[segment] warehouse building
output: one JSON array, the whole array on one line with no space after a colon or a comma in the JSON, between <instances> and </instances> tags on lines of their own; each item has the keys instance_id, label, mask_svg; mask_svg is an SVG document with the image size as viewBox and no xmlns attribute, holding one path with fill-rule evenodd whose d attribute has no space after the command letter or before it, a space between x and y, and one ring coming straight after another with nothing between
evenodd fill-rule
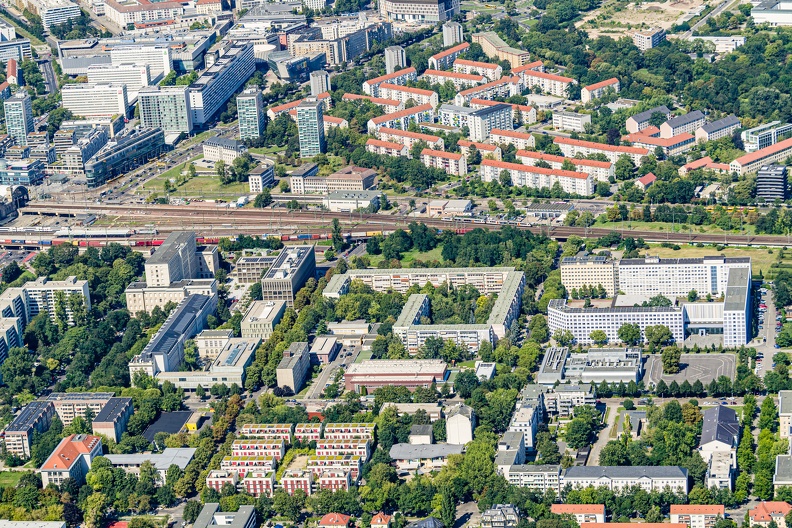
<instances>
[{"instance_id":1,"label":"warehouse building","mask_svg":"<svg viewBox=\"0 0 792 528\"><path fill-rule=\"evenodd\" d=\"M573 382L594 383L598 384L604 381L610 383L620 383L639 382L642 376L642 356L640 348L609 349L589 349L586 353L574 354L566 347L551 347L545 353L543 361L536 378L536 382L544 385L553 386L557 383Z\"/></svg>"}]
</instances>

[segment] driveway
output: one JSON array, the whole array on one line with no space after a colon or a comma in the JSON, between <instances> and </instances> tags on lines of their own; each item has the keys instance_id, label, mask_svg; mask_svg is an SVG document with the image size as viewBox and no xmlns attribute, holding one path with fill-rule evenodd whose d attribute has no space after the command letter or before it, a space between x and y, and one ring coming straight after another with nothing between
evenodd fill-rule
<instances>
[{"instance_id":1,"label":"driveway","mask_svg":"<svg viewBox=\"0 0 792 528\"><path fill-rule=\"evenodd\" d=\"M602 449L612 438L610 438L610 431L616 423L618 415L617 409L620 404L622 399L609 398L601 400L608 408L605 426L599 433L597 440L592 446L590 454L586 464L589 466L599 466L599 456Z\"/></svg>"}]
</instances>

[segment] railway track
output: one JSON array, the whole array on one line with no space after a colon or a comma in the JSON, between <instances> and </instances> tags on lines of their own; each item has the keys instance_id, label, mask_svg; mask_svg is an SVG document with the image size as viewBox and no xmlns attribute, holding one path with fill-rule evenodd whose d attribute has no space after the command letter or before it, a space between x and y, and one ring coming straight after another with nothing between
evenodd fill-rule
<instances>
[{"instance_id":1,"label":"railway track","mask_svg":"<svg viewBox=\"0 0 792 528\"><path fill-rule=\"evenodd\" d=\"M163 231L184 229L204 225L212 226L214 235L231 234L261 234L279 229L303 232L327 232L333 219L337 219L344 227L355 226L369 231L388 230L405 226L416 220L436 229L467 228L501 229L502 225L465 222L451 222L427 218L418 219L399 217L391 217L375 214L290 211L267 209L233 209L194 203L188 206L157 205L153 206L91 204L87 205L46 203L41 205L33 204L21 209L23 215L74 216L86 213L101 214L118 217L123 225L123 219L136 219L145 218L148 223L155 223ZM551 226L512 226L521 229L525 229L560 240L565 240L569 237L598 238L614 232L652 242L721 244L728 245L743 245L792 246L792 237L776 235L719 234L687 232L652 231L625 228L619 229L591 227Z\"/></svg>"}]
</instances>

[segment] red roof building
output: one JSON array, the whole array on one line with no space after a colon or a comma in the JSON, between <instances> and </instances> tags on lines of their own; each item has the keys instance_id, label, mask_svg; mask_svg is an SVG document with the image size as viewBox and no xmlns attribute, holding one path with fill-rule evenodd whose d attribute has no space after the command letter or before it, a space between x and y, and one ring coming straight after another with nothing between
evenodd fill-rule
<instances>
[{"instance_id":1,"label":"red roof building","mask_svg":"<svg viewBox=\"0 0 792 528\"><path fill-rule=\"evenodd\" d=\"M42 483L45 488L49 484L59 485L67 478L72 478L80 484L85 483L85 476L90 469L92 460L96 457L102 455L102 445L100 437L91 435L81 434L77 435L70 435L62 440L40 468Z\"/></svg>"},{"instance_id":2,"label":"red roof building","mask_svg":"<svg viewBox=\"0 0 792 528\"><path fill-rule=\"evenodd\" d=\"M646 191L658 178L651 172L640 178L636 180L636 185L644 191Z\"/></svg>"},{"instance_id":3,"label":"red roof building","mask_svg":"<svg viewBox=\"0 0 792 528\"><path fill-rule=\"evenodd\" d=\"M318 524L319 528L341 528L349 526L350 516L338 513L328 513L322 517Z\"/></svg>"},{"instance_id":4,"label":"red roof building","mask_svg":"<svg viewBox=\"0 0 792 528\"><path fill-rule=\"evenodd\" d=\"M784 517L792 510L792 506L785 502L777 501L763 501L754 508L748 511L751 522L751 526L757 525L764 526L768 526L770 522L774 521L779 525L784 522Z\"/></svg>"}]
</instances>

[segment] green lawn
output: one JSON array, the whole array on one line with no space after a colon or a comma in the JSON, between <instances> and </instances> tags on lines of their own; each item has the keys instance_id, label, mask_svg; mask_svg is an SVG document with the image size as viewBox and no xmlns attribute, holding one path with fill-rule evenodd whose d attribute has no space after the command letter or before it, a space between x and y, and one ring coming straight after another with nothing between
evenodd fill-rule
<instances>
[{"instance_id":1,"label":"green lawn","mask_svg":"<svg viewBox=\"0 0 792 528\"><path fill-rule=\"evenodd\" d=\"M740 226L738 223L732 231L725 231L714 225L697 226L690 224L659 222L628 221L622 222L602 222L598 221L591 227L600 228L609 228L620 232L624 230L625 236L629 236L630 229L636 230L684 233L692 232L693 234L702 233L755 234L755 229L753 225L743 224L743 231L740 231Z\"/></svg>"},{"instance_id":2,"label":"green lawn","mask_svg":"<svg viewBox=\"0 0 792 528\"><path fill-rule=\"evenodd\" d=\"M13 25L17 33L23 37L30 39L31 43L31 46L47 46L47 43L43 42L27 31L20 26L13 17L7 16L2 16L2 18L8 22Z\"/></svg>"},{"instance_id":3,"label":"green lawn","mask_svg":"<svg viewBox=\"0 0 792 528\"><path fill-rule=\"evenodd\" d=\"M248 148L248 152L252 154L265 155L269 155L276 154L284 151L283 147L272 146L274 147Z\"/></svg>"},{"instance_id":4,"label":"green lawn","mask_svg":"<svg viewBox=\"0 0 792 528\"><path fill-rule=\"evenodd\" d=\"M19 471L4 471L0 473L0 487L13 487L17 486L22 477L27 472Z\"/></svg>"},{"instance_id":5,"label":"green lawn","mask_svg":"<svg viewBox=\"0 0 792 528\"><path fill-rule=\"evenodd\" d=\"M249 184L245 182L236 182L225 185L221 184L218 176L213 173L199 172L197 176L190 179L182 185L177 185L175 191L169 192L170 196L187 198L196 197L207 197L211 198L222 197L236 197L249 194ZM180 175L182 170L190 163L204 157L199 155L184 163L178 165L150 180L142 187L142 191L163 193L163 187L165 182Z\"/></svg>"},{"instance_id":6,"label":"green lawn","mask_svg":"<svg viewBox=\"0 0 792 528\"><path fill-rule=\"evenodd\" d=\"M407 267L412 262L416 260L427 261L437 260L438 261L442 261L442 248L438 247L426 252L422 252L415 250L411 250L402 254L401 263ZM379 255L367 255L371 261L372 267L376 267L378 263L385 259L382 254Z\"/></svg>"},{"instance_id":7,"label":"green lawn","mask_svg":"<svg viewBox=\"0 0 792 528\"><path fill-rule=\"evenodd\" d=\"M360 363L365 360L370 360L372 356L372 351L368 350L370 351L361 351L355 361L355 363Z\"/></svg>"},{"instance_id":8,"label":"green lawn","mask_svg":"<svg viewBox=\"0 0 792 528\"><path fill-rule=\"evenodd\" d=\"M676 251L674 249L662 247L658 244L650 244L651 249L648 252L653 255L656 255L662 258L698 258L709 255L718 254L723 254L728 257L750 257L752 260L752 270L755 275L759 275L760 270L766 277L771 269L772 264L778 262L778 248L770 249L764 249L757 247L724 247L720 252L711 246L700 247L687 245L681 245L681 249ZM792 264L792 252L784 252L785 257L783 262Z\"/></svg>"}]
</instances>

